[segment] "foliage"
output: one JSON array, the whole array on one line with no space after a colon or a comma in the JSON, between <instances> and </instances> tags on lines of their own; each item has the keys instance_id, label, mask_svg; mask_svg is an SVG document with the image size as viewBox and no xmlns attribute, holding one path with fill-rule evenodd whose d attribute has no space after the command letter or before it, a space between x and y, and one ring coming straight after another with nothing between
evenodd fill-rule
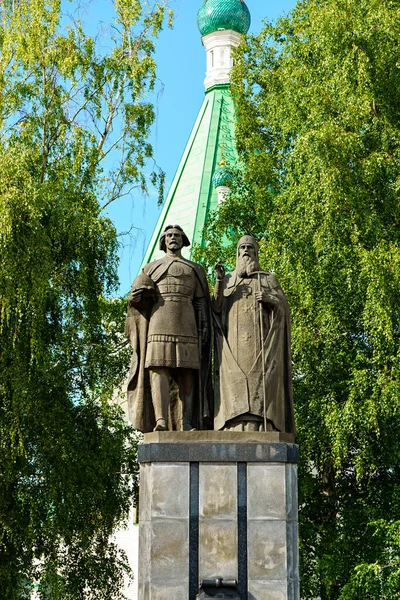
<instances>
[{"instance_id":1,"label":"foliage","mask_svg":"<svg viewBox=\"0 0 400 600\"><path fill-rule=\"evenodd\" d=\"M400 521L394 521L388 524L385 520L380 520L369 525L374 531L373 535L377 538L377 542L382 549L381 558L382 563L375 562L371 564L365 563L360 564L355 568L349 583L345 585L340 596L341 600L365 600L377 598L390 599L394 600L400 597Z\"/></svg>"},{"instance_id":2,"label":"foliage","mask_svg":"<svg viewBox=\"0 0 400 600\"><path fill-rule=\"evenodd\" d=\"M399 539L394 534L400 509L400 203L400 6L397 1L363 0L306 0L274 25L266 23L260 36L248 38L237 53L232 86L237 108L237 143L244 168L226 202L208 224L208 239L213 249L209 265L220 254L232 261L232 251L226 248L245 232L254 233L260 240L261 265L275 271L289 299L292 310L292 331L297 437L301 451L300 480L300 517L302 598L394 598L398 577ZM207 260L208 248L199 252Z\"/></svg>"},{"instance_id":3,"label":"foliage","mask_svg":"<svg viewBox=\"0 0 400 600\"><path fill-rule=\"evenodd\" d=\"M21 2L3 0L0 4L0 464L0 597L9 600L25 597L30 584L38 581L41 597L66 600L89 598L120 598L121 577L127 570L123 556L109 536L125 518L136 484L136 440L118 408L109 401L126 371L128 350L122 337L125 301L109 299L116 286L117 240L113 224L100 213L109 203L129 192L133 186L146 187L146 163L153 153L146 139L154 116L148 96L155 82L154 41L164 23L165 3L146 4L135 0L116 0L111 36L89 35L80 16L85 12L77 3L36 0ZM152 180L160 177L155 169Z\"/></svg>"}]
</instances>

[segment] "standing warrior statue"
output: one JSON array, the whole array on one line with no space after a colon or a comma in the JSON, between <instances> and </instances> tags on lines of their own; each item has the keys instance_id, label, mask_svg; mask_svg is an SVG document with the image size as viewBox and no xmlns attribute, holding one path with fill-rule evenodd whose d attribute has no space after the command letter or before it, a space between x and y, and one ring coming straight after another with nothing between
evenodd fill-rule
<instances>
[{"instance_id":1,"label":"standing warrior statue","mask_svg":"<svg viewBox=\"0 0 400 600\"><path fill-rule=\"evenodd\" d=\"M215 312L216 357L215 410L214 429L229 429L243 431L275 431L295 433L293 409L290 343L290 318L288 302L274 274L260 270L258 259L258 246L254 237L246 235L238 241L236 270L226 275L223 265L219 262L214 268L217 278L213 301L213 308Z\"/></svg>"},{"instance_id":2,"label":"standing warrior statue","mask_svg":"<svg viewBox=\"0 0 400 600\"><path fill-rule=\"evenodd\" d=\"M210 372L211 350L209 291L205 272L201 266L183 258L181 254L182 247L191 245L180 225L166 227L160 239L160 249L165 252L166 256L145 266L141 274L133 281L128 308L125 331L133 350L128 386L128 400L129 414L132 425L143 432L170 430L190 430L202 427L202 420L210 416L208 404L203 400L210 397Z\"/></svg>"}]
</instances>

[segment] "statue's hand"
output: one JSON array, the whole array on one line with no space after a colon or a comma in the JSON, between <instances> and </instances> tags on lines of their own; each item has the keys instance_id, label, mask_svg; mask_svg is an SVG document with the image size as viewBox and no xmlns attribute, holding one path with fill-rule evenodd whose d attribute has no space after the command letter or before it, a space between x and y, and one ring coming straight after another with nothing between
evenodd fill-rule
<instances>
[{"instance_id":1,"label":"statue's hand","mask_svg":"<svg viewBox=\"0 0 400 600\"><path fill-rule=\"evenodd\" d=\"M225 276L225 268L221 260L219 260L214 267L214 271L216 275L217 280L223 280Z\"/></svg>"},{"instance_id":2,"label":"statue's hand","mask_svg":"<svg viewBox=\"0 0 400 600\"><path fill-rule=\"evenodd\" d=\"M129 300L129 304L132 305L140 304L142 300L142 292L139 290L138 290L134 292L131 292Z\"/></svg>"},{"instance_id":3,"label":"statue's hand","mask_svg":"<svg viewBox=\"0 0 400 600\"><path fill-rule=\"evenodd\" d=\"M255 297L257 301L262 303L273 307L277 305L278 304L278 300L272 295L268 293L264 290L260 291L255 292Z\"/></svg>"}]
</instances>

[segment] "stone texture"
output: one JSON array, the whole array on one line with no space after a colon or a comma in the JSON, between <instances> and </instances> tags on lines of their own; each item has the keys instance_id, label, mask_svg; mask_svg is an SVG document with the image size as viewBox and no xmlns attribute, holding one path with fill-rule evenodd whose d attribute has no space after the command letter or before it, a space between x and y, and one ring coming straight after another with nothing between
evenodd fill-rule
<instances>
[{"instance_id":1,"label":"stone texture","mask_svg":"<svg viewBox=\"0 0 400 600\"><path fill-rule=\"evenodd\" d=\"M152 469L152 465L147 463L142 463L140 466L140 475L139 498L139 519L141 522L150 520L151 502Z\"/></svg>"},{"instance_id":2,"label":"stone texture","mask_svg":"<svg viewBox=\"0 0 400 600\"><path fill-rule=\"evenodd\" d=\"M286 518L286 508L284 500L285 496L285 464L271 464L253 463L248 465L247 471L248 475L247 487L248 489L248 514L250 519L276 519L281 520Z\"/></svg>"},{"instance_id":3,"label":"stone texture","mask_svg":"<svg viewBox=\"0 0 400 600\"><path fill-rule=\"evenodd\" d=\"M237 514L237 469L236 464L200 464L199 490L200 494L199 511L199 515L200 519L230 519L236 522Z\"/></svg>"},{"instance_id":4,"label":"stone texture","mask_svg":"<svg viewBox=\"0 0 400 600\"><path fill-rule=\"evenodd\" d=\"M248 600L289 600L287 593L287 583L278 580L272 581L260 580L262 581L249 581L249 589Z\"/></svg>"},{"instance_id":5,"label":"stone texture","mask_svg":"<svg viewBox=\"0 0 400 600\"><path fill-rule=\"evenodd\" d=\"M139 585L143 585L149 583L150 579L150 567L151 563L150 559L151 545L150 531L150 527L149 523L145 522L141 522L139 529L139 555L138 559L139 579Z\"/></svg>"},{"instance_id":6,"label":"stone texture","mask_svg":"<svg viewBox=\"0 0 400 600\"><path fill-rule=\"evenodd\" d=\"M151 514L152 518L187 518L189 513L189 466L187 463L179 464L174 464L156 463L152 465L152 485Z\"/></svg>"},{"instance_id":7,"label":"stone texture","mask_svg":"<svg viewBox=\"0 0 400 600\"><path fill-rule=\"evenodd\" d=\"M140 600L158 600L166 597L162 590L168 590L168 597L180 600L188 599L189 559L189 464L143 463L141 467L140 494L139 563L139 582L138 591Z\"/></svg>"},{"instance_id":8,"label":"stone texture","mask_svg":"<svg viewBox=\"0 0 400 600\"><path fill-rule=\"evenodd\" d=\"M298 502L297 479L297 465L293 464L285 464L286 474L286 503L287 511L286 518L289 520L298 520Z\"/></svg>"},{"instance_id":9,"label":"stone texture","mask_svg":"<svg viewBox=\"0 0 400 600\"><path fill-rule=\"evenodd\" d=\"M138 588L138 598L141 600L150 600L150 585L148 581L146 582L139 581Z\"/></svg>"},{"instance_id":10,"label":"stone texture","mask_svg":"<svg viewBox=\"0 0 400 600\"><path fill-rule=\"evenodd\" d=\"M209 579L218 576L229 579L237 579L237 523L231 520L227 521L214 519L205 521L201 520L199 526L199 579Z\"/></svg>"},{"instance_id":11,"label":"stone texture","mask_svg":"<svg viewBox=\"0 0 400 600\"><path fill-rule=\"evenodd\" d=\"M144 444L165 442L169 444L187 442L191 443L206 442L238 443L243 444L256 442L265 444L281 442L294 444L294 435L290 433L270 432L249 432L227 431L217 431L205 430L203 431L178 431L152 432L144 434Z\"/></svg>"},{"instance_id":12,"label":"stone texture","mask_svg":"<svg viewBox=\"0 0 400 600\"><path fill-rule=\"evenodd\" d=\"M247 467L248 479L248 544L249 600L299 600L300 596L299 587L297 505L297 465L277 463L249 463Z\"/></svg>"},{"instance_id":13,"label":"stone texture","mask_svg":"<svg viewBox=\"0 0 400 600\"><path fill-rule=\"evenodd\" d=\"M215 441L211 440L194 444L186 441L172 443L160 441L155 443L145 443L139 445L139 462L229 462L233 463L242 462L289 462L289 453L293 462L298 462L298 449L296 445L285 442L272 442L268 443L254 442L243 443L224 441L220 438ZM223 432L208 432L212 433L225 433ZM151 433L144 437L149 437Z\"/></svg>"},{"instance_id":14,"label":"stone texture","mask_svg":"<svg viewBox=\"0 0 400 600\"><path fill-rule=\"evenodd\" d=\"M287 596L288 600L300 600L300 584L299 579L295 579L297 580L289 580L288 585L288 589Z\"/></svg>"},{"instance_id":15,"label":"stone texture","mask_svg":"<svg viewBox=\"0 0 400 600\"><path fill-rule=\"evenodd\" d=\"M249 580L259 579L272 580L286 580L287 576L286 569L286 521L260 520L249 520L248 525L248 566Z\"/></svg>"},{"instance_id":16,"label":"stone texture","mask_svg":"<svg viewBox=\"0 0 400 600\"><path fill-rule=\"evenodd\" d=\"M200 579L220 576L224 578L237 578L238 567L237 562L237 468L236 463L230 464L201 463L199 473L199 575Z\"/></svg>"},{"instance_id":17,"label":"stone texture","mask_svg":"<svg viewBox=\"0 0 400 600\"><path fill-rule=\"evenodd\" d=\"M189 521L189 590L189 600L193 600L196 596L198 589L199 579L198 575L199 565L199 520L198 516L199 512L199 465L196 461L190 464L190 498Z\"/></svg>"},{"instance_id":18,"label":"stone texture","mask_svg":"<svg viewBox=\"0 0 400 600\"><path fill-rule=\"evenodd\" d=\"M287 571L289 579L299 579L299 568L298 545L298 526L297 522L288 522L287 525Z\"/></svg>"},{"instance_id":19,"label":"stone texture","mask_svg":"<svg viewBox=\"0 0 400 600\"><path fill-rule=\"evenodd\" d=\"M149 600L188 600L188 589L186 584L176 585L163 584L161 585L152 585L151 590L151 597L149 597Z\"/></svg>"},{"instance_id":20,"label":"stone texture","mask_svg":"<svg viewBox=\"0 0 400 600\"><path fill-rule=\"evenodd\" d=\"M247 469L248 465L245 463L238 463L237 468L237 490L238 494L237 498L238 506L237 520L238 526L238 591L242 598L246 598L247 592L248 568L247 561L247 517L248 513L247 508Z\"/></svg>"},{"instance_id":21,"label":"stone texture","mask_svg":"<svg viewBox=\"0 0 400 600\"><path fill-rule=\"evenodd\" d=\"M138 451L138 459L140 463L145 462L189 462L190 460L189 456L190 444L176 444L162 443L156 444L150 443L152 444L139 444Z\"/></svg>"},{"instance_id":22,"label":"stone texture","mask_svg":"<svg viewBox=\"0 0 400 600\"><path fill-rule=\"evenodd\" d=\"M138 447L138 459L139 463L145 463L150 462L150 453L151 445L146 443L140 443Z\"/></svg>"},{"instance_id":23,"label":"stone texture","mask_svg":"<svg viewBox=\"0 0 400 600\"><path fill-rule=\"evenodd\" d=\"M296 444L292 443L294 444L288 444L288 448L287 461L289 463L298 463L299 461L299 448Z\"/></svg>"},{"instance_id":24,"label":"stone texture","mask_svg":"<svg viewBox=\"0 0 400 600\"><path fill-rule=\"evenodd\" d=\"M189 563L188 540L188 521L158 519L150 524L151 545L150 556L151 565L150 570L151 583L175 583L188 581Z\"/></svg>"}]
</instances>

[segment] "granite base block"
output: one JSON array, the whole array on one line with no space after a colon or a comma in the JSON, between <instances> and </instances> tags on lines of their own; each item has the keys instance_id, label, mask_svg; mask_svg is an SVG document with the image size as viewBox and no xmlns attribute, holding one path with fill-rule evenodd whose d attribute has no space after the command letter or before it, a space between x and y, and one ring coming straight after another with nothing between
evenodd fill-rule
<instances>
[{"instance_id":1,"label":"granite base block","mask_svg":"<svg viewBox=\"0 0 400 600\"><path fill-rule=\"evenodd\" d=\"M288 600L289 597L287 591L287 587L285 583L286 582L269 580L253 580L249 582L249 587L248 600Z\"/></svg>"},{"instance_id":2,"label":"granite base block","mask_svg":"<svg viewBox=\"0 0 400 600\"><path fill-rule=\"evenodd\" d=\"M286 441L275 437L271 440L264 434L233 436L227 432L197 432L192 441L188 432L162 432L146 435L140 451L140 525L139 558L139 600L196 600L200 580L218 577L237 580L242 600L299 600L297 504L297 469L298 449L291 438Z\"/></svg>"}]
</instances>

